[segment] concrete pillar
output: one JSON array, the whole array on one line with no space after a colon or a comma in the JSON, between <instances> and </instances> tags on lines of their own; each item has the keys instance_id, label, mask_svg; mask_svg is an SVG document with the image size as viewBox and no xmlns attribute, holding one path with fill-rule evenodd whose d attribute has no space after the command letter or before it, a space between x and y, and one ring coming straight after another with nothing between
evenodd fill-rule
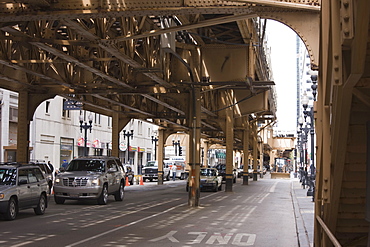
<instances>
[{"instance_id":1,"label":"concrete pillar","mask_svg":"<svg viewBox=\"0 0 370 247\"><path fill-rule=\"evenodd\" d=\"M229 107L225 110L226 114L226 178L225 191L228 192L232 192L233 180L234 159L233 151L234 143L234 124L233 109Z\"/></svg>"},{"instance_id":2,"label":"concrete pillar","mask_svg":"<svg viewBox=\"0 0 370 247\"><path fill-rule=\"evenodd\" d=\"M200 139L201 117L200 88L194 88L190 94L189 122L190 126L189 141L189 150L190 154L189 159L190 172L188 206L195 207L199 206L200 192Z\"/></svg>"},{"instance_id":3,"label":"concrete pillar","mask_svg":"<svg viewBox=\"0 0 370 247\"><path fill-rule=\"evenodd\" d=\"M163 174L164 176L163 169L164 152L165 134L165 129L158 129L158 142L157 153L158 171L158 185L163 185L164 181L164 179Z\"/></svg>"},{"instance_id":4,"label":"concrete pillar","mask_svg":"<svg viewBox=\"0 0 370 247\"><path fill-rule=\"evenodd\" d=\"M244 185L248 185L249 181L248 166L249 147L249 137L250 139L249 123L247 119L246 121L248 122L245 124L245 128L243 131L243 151L244 155L243 162L243 177L242 175L243 180L242 184Z\"/></svg>"},{"instance_id":5,"label":"concrete pillar","mask_svg":"<svg viewBox=\"0 0 370 247\"><path fill-rule=\"evenodd\" d=\"M16 161L22 163L27 163L29 160L29 132L30 120L28 116L29 116L29 96L27 91L21 91L20 93L19 91L18 106L18 114L17 137L17 148Z\"/></svg>"}]
</instances>

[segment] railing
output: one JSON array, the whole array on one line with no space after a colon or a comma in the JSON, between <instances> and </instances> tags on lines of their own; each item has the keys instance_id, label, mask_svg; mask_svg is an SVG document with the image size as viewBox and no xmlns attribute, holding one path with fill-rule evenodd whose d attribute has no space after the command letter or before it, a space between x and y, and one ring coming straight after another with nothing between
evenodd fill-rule
<instances>
[{"instance_id":1,"label":"railing","mask_svg":"<svg viewBox=\"0 0 370 247\"><path fill-rule=\"evenodd\" d=\"M330 230L326 225L322 219L321 219L317 214L316 219L324 231L335 247L341 247L341 245L337 239L335 237Z\"/></svg>"}]
</instances>

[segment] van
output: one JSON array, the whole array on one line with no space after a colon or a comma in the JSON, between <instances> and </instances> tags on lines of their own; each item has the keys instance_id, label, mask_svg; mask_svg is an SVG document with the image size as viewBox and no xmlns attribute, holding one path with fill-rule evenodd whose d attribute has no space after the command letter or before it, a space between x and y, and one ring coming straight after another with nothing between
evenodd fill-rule
<instances>
[{"instance_id":1,"label":"van","mask_svg":"<svg viewBox=\"0 0 370 247\"><path fill-rule=\"evenodd\" d=\"M176 167L176 178L180 178L178 179L182 180L186 179L187 175L186 170L186 165L185 161L179 160L164 160L165 165L168 166L172 171L172 166L175 165ZM172 174L171 175L172 177Z\"/></svg>"}]
</instances>

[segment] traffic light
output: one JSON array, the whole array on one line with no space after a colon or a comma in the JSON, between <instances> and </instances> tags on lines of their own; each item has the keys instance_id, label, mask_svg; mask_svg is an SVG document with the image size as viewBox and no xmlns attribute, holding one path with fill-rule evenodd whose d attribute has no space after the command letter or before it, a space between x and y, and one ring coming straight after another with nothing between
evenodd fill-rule
<instances>
[{"instance_id":1,"label":"traffic light","mask_svg":"<svg viewBox=\"0 0 370 247\"><path fill-rule=\"evenodd\" d=\"M182 148L183 147L179 146L179 156L182 156Z\"/></svg>"}]
</instances>

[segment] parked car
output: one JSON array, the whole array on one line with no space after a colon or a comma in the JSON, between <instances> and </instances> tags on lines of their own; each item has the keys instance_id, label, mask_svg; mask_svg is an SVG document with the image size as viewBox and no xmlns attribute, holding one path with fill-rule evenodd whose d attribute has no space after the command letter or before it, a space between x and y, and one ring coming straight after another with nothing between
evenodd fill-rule
<instances>
[{"instance_id":1,"label":"parked car","mask_svg":"<svg viewBox=\"0 0 370 247\"><path fill-rule=\"evenodd\" d=\"M237 170L237 177L240 178L241 178L243 173L244 165L240 165L240 166Z\"/></svg>"},{"instance_id":2,"label":"parked car","mask_svg":"<svg viewBox=\"0 0 370 247\"><path fill-rule=\"evenodd\" d=\"M36 215L43 215L48 205L48 199L47 195L48 191L48 183L40 168L34 165L24 165L13 163L9 164L0 164L0 214L2 214L6 220L14 220L18 214L19 210L33 208Z\"/></svg>"},{"instance_id":3,"label":"parked car","mask_svg":"<svg viewBox=\"0 0 370 247\"><path fill-rule=\"evenodd\" d=\"M45 162L35 161L34 162L30 162L30 164L38 166L42 171L47 180L47 181L49 188L48 193L51 194L52 186L53 188L54 178L53 171L51 170L49 165Z\"/></svg>"},{"instance_id":4,"label":"parked car","mask_svg":"<svg viewBox=\"0 0 370 247\"><path fill-rule=\"evenodd\" d=\"M130 185L133 185L134 181L134 172L132 166L133 165L127 164L123 166L124 170L126 174L126 176Z\"/></svg>"},{"instance_id":5,"label":"parked car","mask_svg":"<svg viewBox=\"0 0 370 247\"><path fill-rule=\"evenodd\" d=\"M66 199L88 199L97 200L97 204L104 205L107 203L109 195L114 195L116 201L122 201L124 197L124 189L126 176L122 164L119 159L115 157L93 156L88 156L74 159L70 162L66 169L62 169L62 172L57 175L55 179L54 190L54 199L57 204L63 204Z\"/></svg>"},{"instance_id":6,"label":"parked car","mask_svg":"<svg viewBox=\"0 0 370 247\"><path fill-rule=\"evenodd\" d=\"M158 162L156 161L148 161L144 166L142 170L143 181L150 180L148 181L153 181L153 179L158 179ZM168 165L164 164L163 165L163 178L168 181L170 180L170 169Z\"/></svg>"},{"instance_id":7,"label":"parked car","mask_svg":"<svg viewBox=\"0 0 370 247\"><path fill-rule=\"evenodd\" d=\"M226 181L226 164L219 164L215 167L218 171L218 172L222 177L222 181ZM235 168L234 167L232 171L233 179L233 183L236 183L237 172Z\"/></svg>"}]
</instances>

